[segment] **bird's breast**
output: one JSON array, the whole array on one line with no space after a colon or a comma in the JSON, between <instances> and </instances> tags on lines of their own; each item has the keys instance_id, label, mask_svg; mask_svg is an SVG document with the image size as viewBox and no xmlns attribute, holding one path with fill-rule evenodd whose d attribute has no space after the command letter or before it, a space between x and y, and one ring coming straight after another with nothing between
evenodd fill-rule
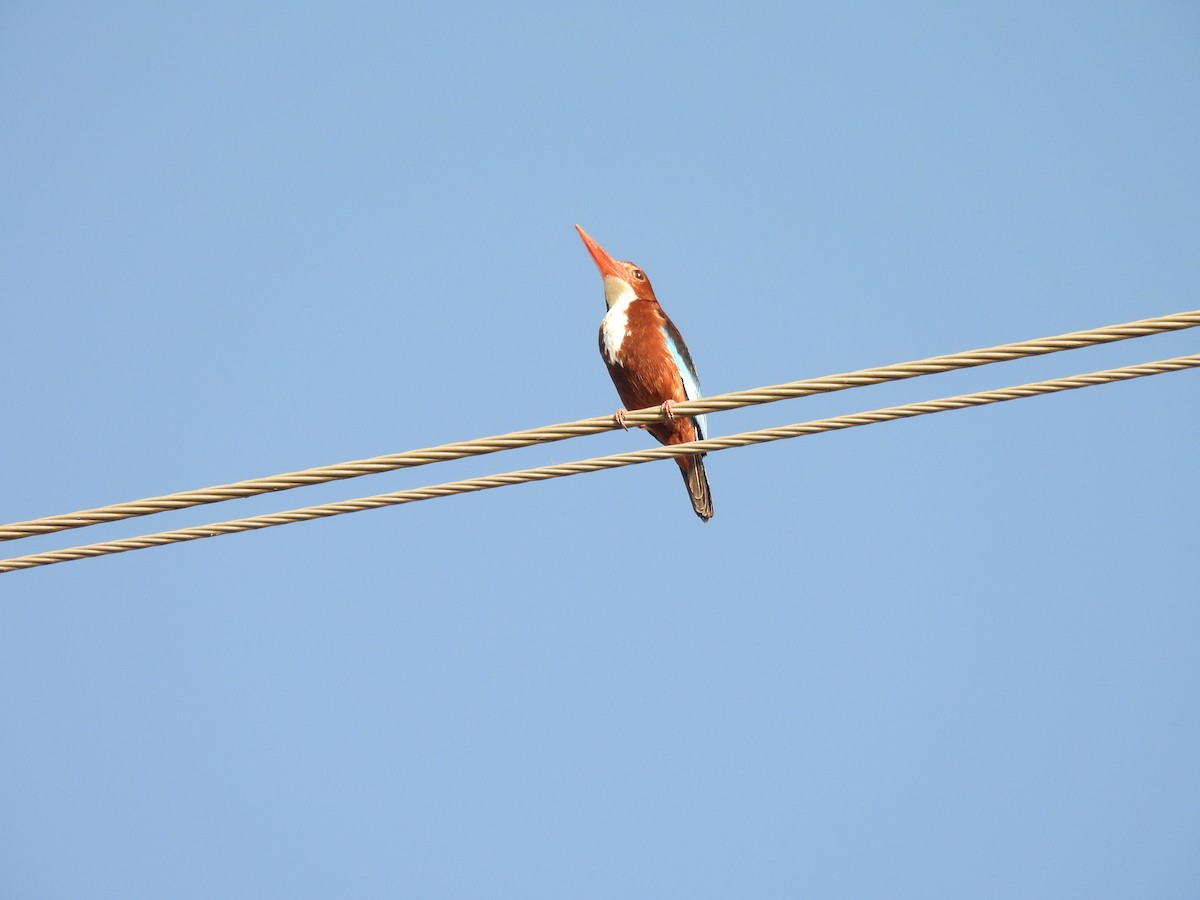
<instances>
[{"instance_id":1,"label":"bird's breast","mask_svg":"<svg viewBox=\"0 0 1200 900\"><path fill-rule=\"evenodd\" d=\"M600 338L601 348L606 362L610 364L619 364L621 357L621 350L629 333L629 300L624 300L617 303L610 308L602 320Z\"/></svg>"}]
</instances>

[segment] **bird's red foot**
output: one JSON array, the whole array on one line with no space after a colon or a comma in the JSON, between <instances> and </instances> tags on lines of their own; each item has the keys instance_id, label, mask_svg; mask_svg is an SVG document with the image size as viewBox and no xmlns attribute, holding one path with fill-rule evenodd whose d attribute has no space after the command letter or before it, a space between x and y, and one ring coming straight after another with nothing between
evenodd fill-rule
<instances>
[{"instance_id":1,"label":"bird's red foot","mask_svg":"<svg viewBox=\"0 0 1200 900\"><path fill-rule=\"evenodd\" d=\"M670 420L676 418L673 409L676 401L669 399L663 402L661 408L665 419Z\"/></svg>"},{"instance_id":2,"label":"bird's red foot","mask_svg":"<svg viewBox=\"0 0 1200 900\"><path fill-rule=\"evenodd\" d=\"M624 430L629 430L626 421L627 412L625 408L620 408L613 413L613 418L616 423L621 426Z\"/></svg>"}]
</instances>

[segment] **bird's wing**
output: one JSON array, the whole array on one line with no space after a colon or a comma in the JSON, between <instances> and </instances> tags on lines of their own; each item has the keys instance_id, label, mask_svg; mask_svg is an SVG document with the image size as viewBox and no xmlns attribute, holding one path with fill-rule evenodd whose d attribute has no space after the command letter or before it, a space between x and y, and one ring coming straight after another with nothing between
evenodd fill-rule
<instances>
[{"instance_id":1,"label":"bird's wing","mask_svg":"<svg viewBox=\"0 0 1200 900\"><path fill-rule=\"evenodd\" d=\"M679 332L670 320L664 316L662 328L667 347L680 373L685 395L688 400L696 400L702 398L702 394L697 373L689 351ZM703 440L709 436L705 414L693 417L697 432L697 439Z\"/></svg>"}]
</instances>

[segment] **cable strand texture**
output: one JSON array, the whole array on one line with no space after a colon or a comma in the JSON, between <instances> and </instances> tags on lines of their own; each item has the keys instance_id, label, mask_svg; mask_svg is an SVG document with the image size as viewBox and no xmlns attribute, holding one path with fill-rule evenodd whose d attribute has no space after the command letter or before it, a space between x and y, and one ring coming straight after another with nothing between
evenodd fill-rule
<instances>
[{"instance_id":1,"label":"cable strand texture","mask_svg":"<svg viewBox=\"0 0 1200 900\"><path fill-rule=\"evenodd\" d=\"M0 542L98 524L328 482L569 439L616 429L612 416L601 416L460 442L357 460L194 490L190 490L0 526ZM723 394L675 405L675 415L690 416L906 379L1200 326L1200 309L1126 323L816 378ZM662 412L656 407L627 413L627 424L636 425L660 421Z\"/></svg>"},{"instance_id":2,"label":"cable strand texture","mask_svg":"<svg viewBox=\"0 0 1200 900\"><path fill-rule=\"evenodd\" d=\"M1025 398L1113 382L1200 367L1200 353L1142 364L880 409L664 447L660 447L428 486L242 519L0 560L0 573L92 557L234 533L534 481L538 481L680 456L699 454L859 426Z\"/></svg>"}]
</instances>

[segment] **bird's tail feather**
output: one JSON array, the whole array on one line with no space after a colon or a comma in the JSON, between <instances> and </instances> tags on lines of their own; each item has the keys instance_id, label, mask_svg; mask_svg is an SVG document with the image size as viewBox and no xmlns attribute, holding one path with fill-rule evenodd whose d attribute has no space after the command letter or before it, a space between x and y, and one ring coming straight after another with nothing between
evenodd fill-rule
<instances>
[{"instance_id":1,"label":"bird's tail feather","mask_svg":"<svg viewBox=\"0 0 1200 900\"><path fill-rule=\"evenodd\" d=\"M677 458L695 513L706 523L713 515L713 505L711 493L701 456Z\"/></svg>"}]
</instances>

